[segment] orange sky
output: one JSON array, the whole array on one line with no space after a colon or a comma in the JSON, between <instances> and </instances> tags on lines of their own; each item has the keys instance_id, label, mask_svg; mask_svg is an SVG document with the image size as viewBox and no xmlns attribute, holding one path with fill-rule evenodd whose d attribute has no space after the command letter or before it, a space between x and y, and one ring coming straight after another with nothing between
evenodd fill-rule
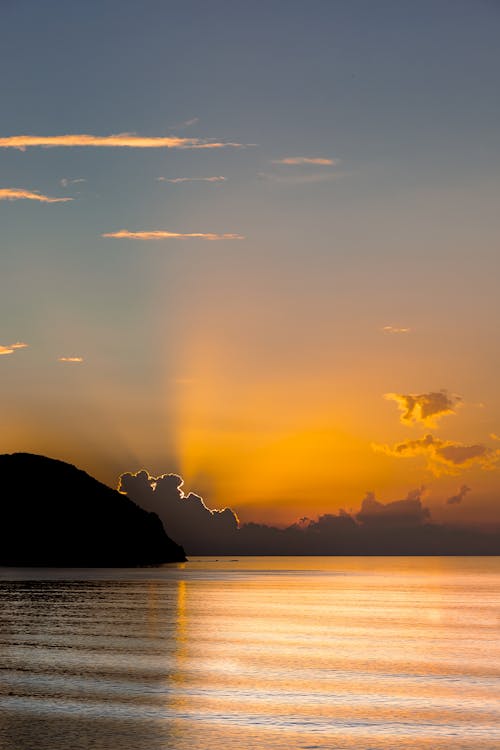
<instances>
[{"instance_id":1,"label":"orange sky","mask_svg":"<svg viewBox=\"0 0 500 750\"><path fill-rule=\"evenodd\" d=\"M491 3L437 4L381 3L376 15L348 3L319 3L314 14L301 3L288 3L286 21L277 8L234 4L229 13L204 2L189 6L156 3L149 14L131 3L119 17L61 5L46 31L46 10L33 2L27 15L13 4L0 27L0 63L8 74L0 136L0 452L34 451L74 462L113 486L124 471L180 472L188 490L203 494L211 507L232 506L242 518L287 523L302 516L358 507L368 490L387 503L425 485L425 500L437 520L500 524L500 421L498 323L500 316L498 237L498 85L500 15ZM75 56L70 65L62 64L61 41Z\"/></svg>"}]
</instances>

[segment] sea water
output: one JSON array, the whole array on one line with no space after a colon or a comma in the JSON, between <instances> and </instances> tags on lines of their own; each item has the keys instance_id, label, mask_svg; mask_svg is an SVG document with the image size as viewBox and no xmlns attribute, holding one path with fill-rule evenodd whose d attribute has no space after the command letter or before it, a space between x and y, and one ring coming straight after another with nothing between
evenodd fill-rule
<instances>
[{"instance_id":1,"label":"sea water","mask_svg":"<svg viewBox=\"0 0 500 750\"><path fill-rule=\"evenodd\" d=\"M142 569L0 569L0 749L5 750L311 750L491 750L500 748L500 558L272 558L194 558L189 563Z\"/></svg>"}]
</instances>

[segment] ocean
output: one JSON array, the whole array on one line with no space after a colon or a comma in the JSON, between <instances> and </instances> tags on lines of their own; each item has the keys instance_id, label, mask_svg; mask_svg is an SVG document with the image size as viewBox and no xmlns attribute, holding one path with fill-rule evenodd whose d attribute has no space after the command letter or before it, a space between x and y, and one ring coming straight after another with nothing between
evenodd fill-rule
<instances>
[{"instance_id":1,"label":"ocean","mask_svg":"<svg viewBox=\"0 0 500 750\"><path fill-rule=\"evenodd\" d=\"M189 563L137 569L0 569L0 749L5 750L419 750L499 750L500 740L500 558L250 557L246 558L193 558Z\"/></svg>"}]
</instances>

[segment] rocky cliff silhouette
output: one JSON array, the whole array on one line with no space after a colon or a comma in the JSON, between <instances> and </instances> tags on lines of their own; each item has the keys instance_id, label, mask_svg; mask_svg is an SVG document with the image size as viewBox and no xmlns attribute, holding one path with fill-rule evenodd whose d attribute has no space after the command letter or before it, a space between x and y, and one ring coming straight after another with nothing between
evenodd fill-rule
<instances>
[{"instance_id":1,"label":"rocky cliff silhouette","mask_svg":"<svg viewBox=\"0 0 500 750\"><path fill-rule=\"evenodd\" d=\"M157 515L144 510L125 496L101 483L73 465L42 456L25 453L0 454L0 565L39 566L117 567L158 564L186 560L184 550L167 536Z\"/></svg>"}]
</instances>

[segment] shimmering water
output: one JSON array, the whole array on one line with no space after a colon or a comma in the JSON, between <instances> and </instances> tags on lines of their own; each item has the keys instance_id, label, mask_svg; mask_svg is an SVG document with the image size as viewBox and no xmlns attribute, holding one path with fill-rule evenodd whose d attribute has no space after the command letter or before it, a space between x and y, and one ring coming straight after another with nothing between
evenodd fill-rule
<instances>
[{"instance_id":1,"label":"shimmering water","mask_svg":"<svg viewBox=\"0 0 500 750\"><path fill-rule=\"evenodd\" d=\"M237 560L207 558L182 565L137 570L42 570L0 569L0 750L234 750L289 750L327 748L334 750L450 750L491 750L500 748L500 558L244 558Z\"/></svg>"}]
</instances>

